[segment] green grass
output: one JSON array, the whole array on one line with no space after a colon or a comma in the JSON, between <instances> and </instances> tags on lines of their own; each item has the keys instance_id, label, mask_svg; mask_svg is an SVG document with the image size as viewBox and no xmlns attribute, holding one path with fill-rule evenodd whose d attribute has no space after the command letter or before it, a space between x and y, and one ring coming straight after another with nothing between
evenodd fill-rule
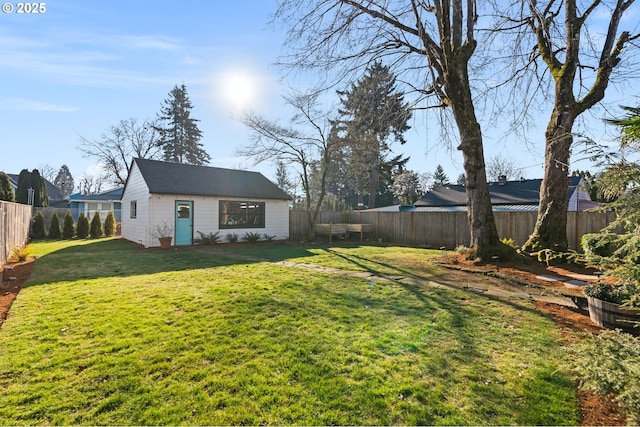
<instances>
[{"instance_id":1,"label":"green grass","mask_svg":"<svg viewBox=\"0 0 640 427\"><path fill-rule=\"evenodd\" d=\"M552 322L527 305L519 305L477 295L402 283L370 280L229 257L234 254L307 263L345 269L435 279L443 273L429 263L432 252L407 248L253 245L199 249L143 250L116 239L33 243L34 254L39 256L32 278L20 294L0 332L0 424L131 424L146 425L185 424L283 424L290 425L365 424L562 425L578 423L577 403L572 375L562 368L567 353Z\"/></svg>"}]
</instances>

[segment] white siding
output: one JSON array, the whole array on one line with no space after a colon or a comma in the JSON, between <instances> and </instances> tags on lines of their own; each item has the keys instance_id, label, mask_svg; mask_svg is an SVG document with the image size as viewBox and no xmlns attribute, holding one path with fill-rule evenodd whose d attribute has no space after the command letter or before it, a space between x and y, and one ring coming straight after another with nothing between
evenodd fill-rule
<instances>
[{"instance_id":1,"label":"white siding","mask_svg":"<svg viewBox=\"0 0 640 427\"><path fill-rule=\"evenodd\" d=\"M289 236L289 202L285 200L273 200L267 201L266 208L266 229L265 233L271 235L275 235L277 240L286 240Z\"/></svg>"},{"instance_id":2,"label":"white siding","mask_svg":"<svg viewBox=\"0 0 640 427\"><path fill-rule=\"evenodd\" d=\"M228 233L236 233L240 238L246 233L258 233L273 236L279 240L287 240L289 230L289 211L288 200L263 200L251 198L251 201L265 201L265 228L251 228L225 229L219 230L219 204L220 198L199 196L148 194L148 188L134 162L122 199L122 237L145 247L159 247L159 241L154 235L154 227L165 222L173 228L175 234L175 201L193 201L193 239L200 237L198 231L206 234L219 232L222 243ZM130 218L130 204L133 199L137 202L137 219ZM223 200L231 200L246 201L246 198L236 198L224 197Z\"/></svg>"},{"instance_id":3,"label":"white siding","mask_svg":"<svg viewBox=\"0 0 640 427\"><path fill-rule=\"evenodd\" d=\"M240 238L246 233L258 233L273 236L278 240L287 240L289 230L289 209L287 201L262 200L252 198L251 201L265 201L265 228L247 228L219 229L219 200L231 200L246 201L246 198L234 198L226 197L222 198L180 195L160 195L152 194L150 198L150 226L166 221L170 224L174 224L175 206L175 201L193 201L193 225L194 240L199 237L199 232L206 234L219 232L221 242L225 242L225 236L230 233L236 233ZM156 239L150 238L150 246L160 246Z\"/></svg>"},{"instance_id":4,"label":"white siding","mask_svg":"<svg viewBox=\"0 0 640 427\"><path fill-rule=\"evenodd\" d=\"M164 224L165 223L173 229L172 240L172 244L175 244L175 229L174 198L170 196L154 194L151 194L149 198L149 228L147 237L150 244L147 246L160 246L159 240L155 234L155 228ZM189 200L189 198L179 199L180 200Z\"/></svg>"},{"instance_id":5,"label":"white siding","mask_svg":"<svg viewBox=\"0 0 640 427\"><path fill-rule=\"evenodd\" d=\"M122 229L122 237L128 240L142 245L148 248L150 240L148 236L149 220L149 195L148 188L137 166L134 161L122 198L122 215L121 219ZM132 201L136 201L137 207L137 217L132 219L130 209Z\"/></svg>"},{"instance_id":6,"label":"white siding","mask_svg":"<svg viewBox=\"0 0 640 427\"><path fill-rule=\"evenodd\" d=\"M568 202L568 211L580 211L589 208L594 207L589 193L583 178L582 177L576 189L572 194Z\"/></svg>"}]
</instances>

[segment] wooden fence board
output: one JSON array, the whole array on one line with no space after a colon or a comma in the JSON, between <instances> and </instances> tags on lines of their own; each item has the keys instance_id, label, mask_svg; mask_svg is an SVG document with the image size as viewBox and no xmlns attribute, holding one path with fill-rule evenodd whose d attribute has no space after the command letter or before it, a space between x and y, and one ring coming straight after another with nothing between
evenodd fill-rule
<instances>
[{"instance_id":1,"label":"wooden fence board","mask_svg":"<svg viewBox=\"0 0 640 427\"><path fill-rule=\"evenodd\" d=\"M371 235L372 240L380 239L385 242L389 242L435 248L445 247L449 250L461 245L466 247L471 243L467 217L467 212L369 212L361 211L341 212L323 211L318 216L318 223L335 223L371 224L373 228ZM512 239L517 246L525 243L534 228L537 216L536 211L518 211L514 212L493 212L499 237ZM615 212L585 212L568 212L567 223L568 242L571 249L580 250L580 239L583 234L597 232L615 219ZM304 239L308 234L306 211L290 211L290 235L292 239Z\"/></svg>"},{"instance_id":2,"label":"wooden fence board","mask_svg":"<svg viewBox=\"0 0 640 427\"><path fill-rule=\"evenodd\" d=\"M32 210L31 206L22 204L0 201L0 265L4 265L7 261L13 248L22 246L28 242L29 232L32 216Z\"/></svg>"}]
</instances>

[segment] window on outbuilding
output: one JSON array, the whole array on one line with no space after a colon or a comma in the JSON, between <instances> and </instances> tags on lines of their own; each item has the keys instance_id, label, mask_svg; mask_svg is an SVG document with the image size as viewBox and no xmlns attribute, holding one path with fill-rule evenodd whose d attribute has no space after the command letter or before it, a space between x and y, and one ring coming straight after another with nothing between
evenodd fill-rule
<instances>
[{"instance_id":1,"label":"window on outbuilding","mask_svg":"<svg viewBox=\"0 0 640 427\"><path fill-rule=\"evenodd\" d=\"M219 228L223 229L242 228L265 228L265 202L249 201L235 201L221 200L219 203Z\"/></svg>"},{"instance_id":2,"label":"window on outbuilding","mask_svg":"<svg viewBox=\"0 0 640 427\"><path fill-rule=\"evenodd\" d=\"M130 218L134 219L137 218L137 202L138 201L134 200L130 202Z\"/></svg>"}]
</instances>

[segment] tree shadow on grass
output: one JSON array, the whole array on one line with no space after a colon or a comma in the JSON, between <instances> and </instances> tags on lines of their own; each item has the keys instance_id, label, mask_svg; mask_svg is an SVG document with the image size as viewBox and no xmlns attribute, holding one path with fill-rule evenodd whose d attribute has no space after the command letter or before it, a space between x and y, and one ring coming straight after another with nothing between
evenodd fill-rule
<instances>
[{"instance_id":1,"label":"tree shadow on grass","mask_svg":"<svg viewBox=\"0 0 640 427\"><path fill-rule=\"evenodd\" d=\"M369 285L362 283L358 285L332 286L305 284L304 294L310 297L301 299L285 298L281 294L261 295L260 310L254 310L246 315L278 319L279 328L294 313L325 332L326 342L316 342L313 354L305 354L304 345L296 346L297 357L304 357L305 370L313 371L317 365L330 370L324 373L327 378L344 376L341 364L327 365L326 361L334 359L334 348L341 347L340 352L358 355L391 363L395 357L401 365L407 361L423 367L421 378L429 378L426 382L418 378L408 380L404 389L396 392L405 396L432 396L431 388L435 382L445 389L464 387L470 389L464 399L474 400L476 404L494 411L497 417L516 412L534 414L538 413L540 417L521 420L526 424L555 424L559 419L546 417L543 403L528 399L504 386L506 371L495 371L494 359L502 352L531 351L525 347L514 349L514 342L527 340L532 327L525 323L524 316L510 315L523 324L514 328L502 326L509 316L487 319L491 314L483 310L482 296L468 297L462 293L400 284L412 297L393 298L393 294L384 294L381 288L387 284L376 284L371 294L367 291ZM527 373L540 387L552 390L558 387L570 391L574 385L566 378L559 384L550 366L531 368ZM292 346L308 338L310 332L301 329L300 336L290 337ZM519 360L528 365L544 354L525 354ZM312 381L304 386L314 391L316 384ZM436 417L427 420L432 424L443 418ZM478 419L464 418L468 423ZM352 341L348 331L354 331ZM368 339L360 339L363 334L368 335ZM485 418L484 422L491 422L492 418ZM543 345L531 347L539 350ZM523 306L513 306L520 311ZM298 378L303 381L304 375Z\"/></svg>"},{"instance_id":2,"label":"tree shadow on grass","mask_svg":"<svg viewBox=\"0 0 640 427\"><path fill-rule=\"evenodd\" d=\"M427 280L434 277L434 274L430 273L420 275L406 269L387 263L381 262L355 255L347 255L328 248L327 252L335 256L343 259L354 265L358 266L366 271L376 275L397 276L404 276L416 279ZM376 265L382 267L381 269L373 268L370 264ZM386 273L383 269L387 269ZM391 274L387 271L392 271Z\"/></svg>"},{"instance_id":3,"label":"tree shadow on grass","mask_svg":"<svg viewBox=\"0 0 640 427\"><path fill-rule=\"evenodd\" d=\"M527 330L501 328L485 318L491 314L483 312L483 298L509 304L520 310L535 311L501 298L484 295L473 296L430 288L421 283L409 284L398 281L370 284L366 280L351 278L307 282L304 272L297 275L296 292L288 295L282 286L275 290L256 291L251 304L236 313L239 321L262 327L266 318L278 319L270 324L280 329L293 314L312 320L312 324L329 331L324 337L327 343L298 327L297 335L287 337L291 342L286 351L297 352L292 357L306 359L296 377L320 398L331 389L337 400L353 391L347 387L370 374L366 364L352 375L340 363L340 358L357 353L370 364L369 358L387 362L389 358L401 358L400 363L424 364L423 373L418 378L408 377L401 389L393 390L395 394L425 400L425 404L438 399L428 391L434 381L440 382L445 390L460 386L461 381L473 384L473 394L467 397L499 414L524 411L535 405L544 413L544 405L509 392L501 384L503 374L492 371L491 361L497 350L488 346L487 334L495 333L508 340L511 333L518 337ZM96 278L123 277L166 272L176 272L264 262L260 259L236 258L221 255L234 252L231 248L204 250L200 247L173 248L168 250L142 249L123 240L108 240L62 249L39 258L28 286ZM333 251L333 255L340 256L374 275L388 269L406 277L424 279L408 271L383 263L376 263L385 269L371 268L372 261L348 257ZM273 261L312 256L304 247L285 248L265 246L262 250ZM554 378L547 370L537 369L527 373L549 388L555 387L546 377ZM331 387L318 389L318 376L314 371L322 372L322 381L353 375L351 381L331 383ZM539 418L521 420L523 424L558 424L561 420ZM351 332L363 331L370 336L364 343L352 339ZM343 352L334 364L333 346L344 346ZM444 419L439 415L420 419L430 425ZM439 353L434 355L433 342L438 339L448 340L447 345L435 347ZM408 294L397 298L399 290L383 289L388 283ZM390 406L382 405L380 418L390 411ZM312 341L314 346L296 346L298 340L302 343ZM408 326L410 330L392 327L399 324ZM479 422L473 418L462 418L468 423ZM287 334L299 324L292 322ZM450 407L443 406L439 411L446 412ZM480 423L492 423L490 417ZM366 386L356 390L364 393ZM488 324L492 331L484 331ZM433 376L433 381L422 380Z\"/></svg>"}]
</instances>

